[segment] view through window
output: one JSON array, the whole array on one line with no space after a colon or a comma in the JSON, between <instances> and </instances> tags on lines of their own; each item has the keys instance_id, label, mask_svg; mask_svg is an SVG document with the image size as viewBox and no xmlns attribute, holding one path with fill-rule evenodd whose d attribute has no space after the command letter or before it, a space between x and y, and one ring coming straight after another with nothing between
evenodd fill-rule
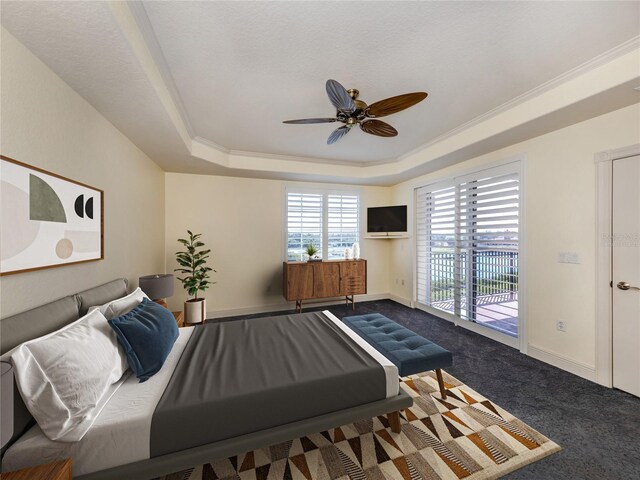
<instances>
[{"instance_id":1,"label":"view through window","mask_svg":"<svg viewBox=\"0 0 640 480\"><path fill-rule=\"evenodd\" d=\"M520 195L519 167L508 165L416 189L416 275L417 297L419 303L454 314L462 319L483 325L513 337L518 337L518 278Z\"/></svg>"},{"instance_id":2,"label":"view through window","mask_svg":"<svg viewBox=\"0 0 640 480\"><path fill-rule=\"evenodd\" d=\"M308 245L313 244L318 250L317 256L325 260L344 258L344 250L359 241L360 229L360 221L359 194L352 192L289 190L286 195L287 201L286 208L287 230L287 261L301 261L307 259L306 249Z\"/></svg>"}]
</instances>

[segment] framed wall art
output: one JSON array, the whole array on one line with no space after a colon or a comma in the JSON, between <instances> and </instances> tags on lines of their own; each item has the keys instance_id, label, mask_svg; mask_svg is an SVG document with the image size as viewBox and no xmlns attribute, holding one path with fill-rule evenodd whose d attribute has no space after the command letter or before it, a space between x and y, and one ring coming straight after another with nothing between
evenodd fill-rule
<instances>
[{"instance_id":1,"label":"framed wall art","mask_svg":"<svg viewBox=\"0 0 640 480\"><path fill-rule=\"evenodd\" d=\"M103 223L104 203L104 191L1 155L0 157L0 276L84 262L104 259L104 227Z\"/></svg>"}]
</instances>

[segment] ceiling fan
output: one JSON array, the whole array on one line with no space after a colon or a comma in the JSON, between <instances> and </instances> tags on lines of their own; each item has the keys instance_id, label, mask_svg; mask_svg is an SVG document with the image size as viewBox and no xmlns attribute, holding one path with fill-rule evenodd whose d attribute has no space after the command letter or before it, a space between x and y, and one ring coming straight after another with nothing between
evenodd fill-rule
<instances>
[{"instance_id":1,"label":"ceiling fan","mask_svg":"<svg viewBox=\"0 0 640 480\"><path fill-rule=\"evenodd\" d=\"M390 125L376 118L394 114L412 106L425 99L429 95L425 92L409 93L385 99L369 105L358 99L359 93L357 89L345 89L337 80L329 79L326 83L326 89L329 99L337 110L336 118L313 118L283 121L287 124L307 124L340 122L346 124L334 130L328 138L327 144L331 145L348 133L355 125L359 125L360 129L367 133L383 137L393 137L398 134L397 130Z\"/></svg>"}]
</instances>

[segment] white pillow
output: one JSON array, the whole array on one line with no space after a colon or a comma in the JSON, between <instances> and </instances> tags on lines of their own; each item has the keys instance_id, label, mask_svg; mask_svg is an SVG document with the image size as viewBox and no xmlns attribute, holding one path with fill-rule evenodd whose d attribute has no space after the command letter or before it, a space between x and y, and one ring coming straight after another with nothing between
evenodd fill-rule
<instances>
[{"instance_id":1,"label":"white pillow","mask_svg":"<svg viewBox=\"0 0 640 480\"><path fill-rule=\"evenodd\" d=\"M125 357L119 353L116 335L103 315L96 309L85 316L55 332L25 343L16 348L11 357L14 365L17 385L27 407L47 437L51 439L71 442L80 440L87 432L104 406L123 380L123 375L128 366Z\"/></svg>"},{"instance_id":2,"label":"white pillow","mask_svg":"<svg viewBox=\"0 0 640 480\"><path fill-rule=\"evenodd\" d=\"M128 295L112 301L100 306L90 308L89 311L98 308L103 315L109 320L129 312L139 305L144 298L149 298L139 287Z\"/></svg>"}]
</instances>

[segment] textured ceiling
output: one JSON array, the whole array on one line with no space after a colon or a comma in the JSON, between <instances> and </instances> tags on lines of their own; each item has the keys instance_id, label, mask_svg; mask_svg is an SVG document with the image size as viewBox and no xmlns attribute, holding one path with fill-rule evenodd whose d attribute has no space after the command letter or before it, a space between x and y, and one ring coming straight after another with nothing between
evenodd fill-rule
<instances>
[{"instance_id":1,"label":"textured ceiling","mask_svg":"<svg viewBox=\"0 0 640 480\"><path fill-rule=\"evenodd\" d=\"M564 73L638 34L640 3L590 2L153 2L143 4L195 134L232 150L365 162L387 161L396 159L456 127ZM431 95L422 103L387 119L400 132L397 138L378 138L355 130L333 146L326 145L326 138L336 125L282 125L284 119L331 116L334 112L323 90L326 78L335 78L347 88L358 88L367 103L406 92L425 90Z\"/></svg>"},{"instance_id":2,"label":"textured ceiling","mask_svg":"<svg viewBox=\"0 0 640 480\"><path fill-rule=\"evenodd\" d=\"M637 49L640 2L138 2L127 4L115 2L27 2L1 1L2 25L163 168L170 171L377 184L390 184L439 166L483 153L478 148L447 157L436 147L438 161L419 168L408 154L445 137L476 118L495 118L487 113L635 37ZM360 90L362 99L369 103L409 91L426 90L430 96L420 104L386 119L401 132L397 138L378 138L356 130L331 147L325 142L334 125L282 125L284 119L333 115L333 110L323 89L328 77ZM506 134L487 143L486 148L494 148L639 101L636 92L621 82L617 90L554 117L542 116L535 128L531 125L517 135ZM390 163L405 157L395 164L362 167L363 163ZM318 164L300 166L301 156ZM562 109L562 98L553 101Z\"/></svg>"}]
</instances>

